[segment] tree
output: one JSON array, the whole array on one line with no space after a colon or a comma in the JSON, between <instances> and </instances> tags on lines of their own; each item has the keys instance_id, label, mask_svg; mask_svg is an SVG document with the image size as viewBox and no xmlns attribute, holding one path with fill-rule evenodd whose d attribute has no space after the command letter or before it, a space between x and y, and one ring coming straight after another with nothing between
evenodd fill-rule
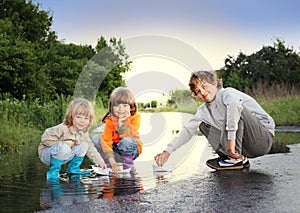
<instances>
[{"instance_id":1,"label":"tree","mask_svg":"<svg viewBox=\"0 0 300 213\"><path fill-rule=\"evenodd\" d=\"M104 106L107 107L109 97L111 93L116 87L126 85L123 77L123 73L127 72L130 68L131 61L127 61L128 56L125 52L125 47L121 44L121 39L111 38L108 43L102 35L98 40L96 47L96 53L87 64L80 75L79 80L76 85L75 96L83 96L91 100L95 100L96 96L102 100Z\"/></svg>"},{"instance_id":2,"label":"tree","mask_svg":"<svg viewBox=\"0 0 300 213\"><path fill-rule=\"evenodd\" d=\"M66 44L58 42L54 44L50 48L44 51L44 57L40 60L44 61L44 69L47 74L51 79L51 83L55 89L55 93L60 94L69 95L73 95L75 86L78 78L83 68L88 61L95 53L95 52L91 46L85 45Z\"/></svg>"},{"instance_id":3,"label":"tree","mask_svg":"<svg viewBox=\"0 0 300 213\"><path fill-rule=\"evenodd\" d=\"M34 5L31 1L27 2L26 0L2 0L0 4L0 19L4 20L8 19L12 24L13 28L10 28L9 32L9 36L16 38L18 37L28 41L35 42L44 42L48 40L48 35L52 34L50 30L52 23L52 16L50 16L48 12L39 9L39 5Z\"/></svg>"},{"instance_id":4,"label":"tree","mask_svg":"<svg viewBox=\"0 0 300 213\"><path fill-rule=\"evenodd\" d=\"M252 90L256 88L258 84L263 84L270 87L273 84L284 84L289 87L293 87L300 88L300 56L291 48L285 47L284 42L277 39L273 46L263 46L261 50L248 56L240 52L236 59L231 56L225 59L225 67L218 71L218 75L223 79L224 86L231 86L241 90L249 89Z\"/></svg>"},{"instance_id":5,"label":"tree","mask_svg":"<svg viewBox=\"0 0 300 213\"><path fill-rule=\"evenodd\" d=\"M19 99L27 99L32 100L37 98L44 102L48 101L62 94L67 96L78 95L94 100L97 95L104 101L105 106L110 94L115 87L125 84L123 77L123 73L129 70L131 62L127 61L128 57L122 44L120 39L111 38L108 43L102 36L98 41L97 45L95 49L88 45L65 44L57 40L56 32L50 30L52 18L47 11L39 11L39 5L34 5L31 1L27 2L24 0L2 0L0 6L0 89L0 93L7 93L12 97Z\"/></svg>"},{"instance_id":6,"label":"tree","mask_svg":"<svg viewBox=\"0 0 300 213\"><path fill-rule=\"evenodd\" d=\"M30 99L35 98L42 98L53 92L53 88L51 85L49 76L44 71L40 63L40 55L43 55L41 50L45 49L45 45L50 42L55 38L55 33L49 31L52 21L52 17L48 17L48 13L44 11L39 11L37 6L23 0L2 0L0 6L0 80L1 83L0 88L0 93L9 93L11 96L19 99L26 98ZM48 35L50 36L48 40Z\"/></svg>"},{"instance_id":7,"label":"tree","mask_svg":"<svg viewBox=\"0 0 300 213\"><path fill-rule=\"evenodd\" d=\"M17 39L13 41L3 35L0 34L0 43L1 47L0 52L0 84L1 82L0 91L2 93L10 93L12 97L19 99L23 99L25 95L27 99L32 99L37 97L40 98L50 93L53 92L49 78L45 72L41 72L41 67L38 63L38 53L39 49L36 44L28 41L24 41Z\"/></svg>"}]
</instances>

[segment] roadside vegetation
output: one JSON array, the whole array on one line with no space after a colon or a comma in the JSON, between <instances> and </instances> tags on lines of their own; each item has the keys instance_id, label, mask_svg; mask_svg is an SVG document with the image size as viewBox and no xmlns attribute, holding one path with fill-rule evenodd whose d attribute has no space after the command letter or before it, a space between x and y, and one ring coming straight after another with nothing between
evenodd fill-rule
<instances>
[{"instance_id":1,"label":"roadside vegetation","mask_svg":"<svg viewBox=\"0 0 300 213\"><path fill-rule=\"evenodd\" d=\"M108 98L113 89L119 86L127 86L123 75L131 69L131 62L121 39L114 38L106 39L100 35L95 47L88 45L67 44L59 40L55 31L50 31L53 19L51 13L42 10L31 1L17 0L13 1L3 1L0 5L0 108L0 160L1 155L12 152L19 152L28 145L37 148L42 132L47 128L63 121L64 113L69 102L75 97L83 97L92 101L95 105L96 118L94 125L95 127L107 109ZM224 67L217 71L222 80L225 87L232 86L253 96L274 119L277 125L293 125L300 126L300 55L291 47L286 47L284 41L276 40L272 46L264 46L257 52L247 55L241 52L237 57L229 56L224 60ZM187 90L175 90L171 92L168 108L153 108L154 111L173 111L194 113L201 103L196 101ZM299 134L294 136L279 136L280 140L290 139L299 142ZM140 107L141 112L144 107Z\"/></svg>"}]
</instances>

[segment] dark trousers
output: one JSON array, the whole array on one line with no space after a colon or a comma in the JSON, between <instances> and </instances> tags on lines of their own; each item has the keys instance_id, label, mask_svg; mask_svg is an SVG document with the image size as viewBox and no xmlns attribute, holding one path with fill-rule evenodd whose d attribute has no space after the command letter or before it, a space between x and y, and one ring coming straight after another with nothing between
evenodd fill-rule
<instances>
[{"instance_id":1,"label":"dark trousers","mask_svg":"<svg viewBox=\"0 0 300 213\"><path fill-rule=\"evenodd\" d=\"M241 117L238 123L238 129L236 133L236 152L250 158L261 156L269 152L273 143L274 136L261 124L259 120L246 109L244 108L241 114ZM220 155L227 155L228 146L227 133L225 128L226 120L224 120L224 125L222 131L208 124L202 122L199 127L200 130L206 138L216 152Z\"/></svg>"}]
</instances>

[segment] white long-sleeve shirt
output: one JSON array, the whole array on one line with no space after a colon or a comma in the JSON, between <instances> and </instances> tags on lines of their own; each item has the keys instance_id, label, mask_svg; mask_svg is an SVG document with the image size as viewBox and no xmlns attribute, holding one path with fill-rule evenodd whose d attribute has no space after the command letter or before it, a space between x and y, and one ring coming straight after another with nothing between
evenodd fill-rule
<instances>
[{"instance_id":1,"label":"white long-sleeve shirt","mask_svg":"<svg viewBox=\"0 0 300 213\"><path fill-rule=\"evenodd\" d=\"M250 111L261 122L264 127L274 135L275 125L273 118L269 115L265 111L253 98L246 94L233 88L227 87L229 88L222 88L217 92L216 97L211 103L205 103L199 107L196 113L190 121L186 124L185 124L180 132L167 146L165 150L171 153L173 152L181 146L189 141L198 129L200 124L203 122L211 125L223 132L224 130L224 122L226 122L225 128L228 133L228 140L235 140L236 134L238 127L238 123L240 119L241 113L244 107Z\"/></svg>"}]
</instances>

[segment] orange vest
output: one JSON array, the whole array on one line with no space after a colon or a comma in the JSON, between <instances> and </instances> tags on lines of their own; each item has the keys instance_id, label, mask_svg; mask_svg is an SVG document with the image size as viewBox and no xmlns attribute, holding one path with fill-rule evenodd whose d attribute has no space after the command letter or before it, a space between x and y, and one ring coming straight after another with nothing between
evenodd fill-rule
<instances>
[{"instance_id":1,"label":"orange vest","mask_svg":"<svg viewBox=\"0 0 300 213\"><path fill-rule=\"evenodd\" d=\"M139 156L142 152L142 143L140 139L138 130L140 126L141 117L139 113L138 112L128 118L124 123L126 125L127 129L123 134L119 135L116 131L118 127L118 118L114 116L110 116L108 117L104 120L105 126L104 132L101 135L101 145L104 153L113 152L113 143L119 143L121 139L125 137L129 137L133 138L137 141L138 151Z\"/></svg>"}]
</instances>

